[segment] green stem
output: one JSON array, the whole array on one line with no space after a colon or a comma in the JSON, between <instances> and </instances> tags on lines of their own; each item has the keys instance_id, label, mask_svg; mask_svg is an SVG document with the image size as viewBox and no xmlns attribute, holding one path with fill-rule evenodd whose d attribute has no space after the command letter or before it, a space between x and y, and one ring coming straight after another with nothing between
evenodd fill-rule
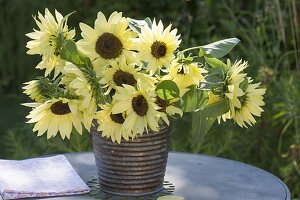
<instances>
[{"instance_id":1,"label":"green stem","mask_svg":"<svg viewBox=\"0 0 300 200\"><path fill-rule=\"evenodd\" d=\"M300 141L299 140L299 134L298 121L298 117L296 116L294 117L295 123L294 123L296 135L296 142L298 145Z\"/></svg>"},{"instance_id":2,"label":"green stem","mask_svg":"<svg viewBox=\"0 0 300 200\"><path fill-rule=\"evenodd\" d=\"M212 82L199 82L199 84L205 84L216 85L220 85L225 84L225 81L221 82L216 82L218 83Z\"/></svg>"},{"instance_id":3,"label":"green stem","mask_svg":"<svg viewBox=\"0 0 300 200\"><path fill-rule=\"evenodd\" d=\"M182 51L180 52L184 53L188 51L194 50L197 49L201 49L201 46L194 46L196 47L192 47L185 49Z\"/></svg>"}]
</instances>

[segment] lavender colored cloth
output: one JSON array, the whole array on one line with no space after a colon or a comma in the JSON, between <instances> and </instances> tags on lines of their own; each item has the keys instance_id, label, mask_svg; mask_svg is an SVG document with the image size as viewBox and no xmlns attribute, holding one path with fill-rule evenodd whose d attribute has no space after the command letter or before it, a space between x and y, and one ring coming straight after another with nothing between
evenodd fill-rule
<instances>
[{"instance_id":1,"label":"lavender colored cloth","mask_svg":"<svg viewBox=\"0 0 300 200\"><path fill-rule=\"evenodd\" d=\"M0 193L3 199L14 199L38 197L42 197L59 196L81 194L87 193L91 190L89 188L72 167L66 158L62 155L42 158L36 158L18 161L12 160L0 160Z\"/></svg>"}]
</instances>

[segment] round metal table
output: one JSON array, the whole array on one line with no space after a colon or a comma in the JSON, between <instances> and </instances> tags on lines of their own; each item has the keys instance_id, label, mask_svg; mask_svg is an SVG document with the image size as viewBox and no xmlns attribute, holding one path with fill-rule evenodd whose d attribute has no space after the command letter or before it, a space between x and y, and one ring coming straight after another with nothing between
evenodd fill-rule
<instances>
[{"instance_id":1,"label":"round metal table","mask_svg":"<svg viewBox=\"0 0 300 200\"><path fill-rule=\"evenodd\" d=\"M239 162L221 158L196 154L184 153L178 153L170 152L169 155L165 179L175 186L174 195L183 197L187 200L290 200L290 192L286 185L277 177L261 169ZM96 168L93 153L90 152L86 153L78 153L64 154L81 177L87 182L92 179L96 179ZM50 198L48 199L97 199L89 194L74 196Z\"/></svg>"}]
</instances>

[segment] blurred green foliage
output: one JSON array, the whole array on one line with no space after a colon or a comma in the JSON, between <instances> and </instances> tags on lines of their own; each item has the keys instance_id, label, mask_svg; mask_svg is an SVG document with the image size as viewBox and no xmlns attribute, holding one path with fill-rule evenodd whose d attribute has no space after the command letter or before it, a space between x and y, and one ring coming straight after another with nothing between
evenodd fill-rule
<instances>
[{"instance_id":1,"label":"blurred green foliage","mask_svg":"<svg viewBox=\"0 0 300 200\"><path fill-rule=\"evenodd\" d=\"M161 19L165 25L172 23L174 27L178 28L182 39L182 47L205 44L220 39L232 37L238 37L242 41L229 56L236 59L242 58L248 60L250 65L247 72L267 88L265 111L255 126L248 129L241 129L231 122L227 123L215 124L201 144L191 145L193 141L190 129L191 125L191 116L187 115L182 120L176 120L173 127L171 150L209 154L241 161L263 168L280 177L289 187L294 198L300 197L300 71L300 36L299 17L300 1L294 0L263 0L249 1L227 0L180 0L176 1L170 0L113 1L79 0L70 1L48 0L41 1L27 0L0 0L0 109L0 158L19 159L45 154L79 151L90 151L92 147L89 134L84 132L83 137L75 133L69 141L62 141L59 137L48 140L44 137L37 137L32 132L32 127L24 123L28 109L20 106L20 103L30 101L21 94L22 83L32 79L43 72L33 69L39 61L39 56L27 56L25 45L28 40L24 34L32 31L36 26L31 16L36 15L39 10L42 14L47 6L52 12L55 8L64 15L73 11L77 12L70 17L69 24L77 30L77 39L81 38L77 23L82 22L92 25L96 17L96 13L101 10L107 15L116 10L123 12L125 16L140 19L147 17Z\"/></svg>"}]
</instances>

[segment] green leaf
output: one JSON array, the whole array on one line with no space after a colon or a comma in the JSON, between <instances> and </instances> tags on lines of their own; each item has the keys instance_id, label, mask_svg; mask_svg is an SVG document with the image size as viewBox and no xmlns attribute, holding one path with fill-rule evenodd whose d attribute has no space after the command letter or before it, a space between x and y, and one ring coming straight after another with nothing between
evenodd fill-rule
<instances>
[{"instance_id":1,"label":"green leaf","mask_svg":"<svg viewBox=\"0 0 300 200\"><path fill-rule=\"evenodd\" d=\"M147 23L148 27L151 27L152 26L152 22L150 18L148 17L143 20Z\"/></svg>"},{"instance_id":2,"label":"green leaf","mask_svg":"<svg viewBox=\"0 0 300 200\"><path fill-rule=\"evenodd\" d=\"M164 80L157 84L157 85L155 90L157 95L162 99L166 100L170 100L176 98L178 98L180 95L180 91L177 85L174 81L170 80Z\"/></svg>"},{"instance_id":3,"label":"green leaf","mask_svg":"<svg viewBox=\"0 0 300 200\"><path fill-rule=\"evenodd\" d=\"M151 27L152 25L151 19L148 17L148 18L143 19L145 20L138 20L130 18L126 18L128 19L130 29L136 33L139 33L137 34L141 33L141 28L145 26Z\"/></svg>"},{"instance_id":4,"label":"green leaf","mask_svg":"<svg viewBox=\"0 0 300 200\"><path fill-rule=\"evenodd\" d=\"M64 49L65 49L71 52L72 53L78 52L77 51L77 47L74 41L72 40L66 40L65 44L64 45Z\"/></svg>"},{"instance_id":5,"label":"green leaf","mask_svg":"<svg viewBox=\"0 0 300 200\"><path fill-rule=\"evenodd\" d=\"M248 88L249 83L248 82L248 78L247 77L245 78L244 79L240 84L240 88L244 91Z\"/></svg>"},{"instance_id":6,"label":"green leaf","mask_svg":"<svg viewBox=\"0 0 300 200\"><path fill-rule=\"evenodd\" d=\"M77 49L75 42L72 40L66 40L64 43L64 44L60 52L60 56L62 60L63 59L71 62L72 58L72 55L78 54Z\"/></svg>"},{"instance_id":7,"label":"green leaf","mask_svg":"<svg viewBox=\"0 0 300 200\"><path fill-rule=\"evenodd\" d=\"M181 107L182 111L185 112L192 112L199 109L205 105L207 105L206 104L208 100L208 96L207 92L199 89L198 90L196 86L189 86L190 90L183 95L182 100L183 101Z\"/></svg>"},{"instance_id":8,"label":"green leaf","mask_svg":"<svg viewBox=\"0 0 300 200\"><path fill-rule=\"evenodd\" d=\"M287 115L287 111L281 111L272 117L274 118L272 119L278 119L286 115Z\"/></svg>"},{"instance_id":9,"label":"green leaf","mask_svg":"<svg viewBox=\"0 0 300 200\"><path fill-rule=\"evenodd\" d=\"M224 114L229 111L229 104L228 99L224 99L220 101L213 104L208 104L210 105L205 106L202 113L203 117L208 118L215 118Z\"/></svg>"},{"instance_id":10,"label":"green leaf","mask_svg":"<svg viewBox=\"0 0 300 200\"><path fill-rule=\"evenodd\" d=\"M67 24L68 19L71 15L75 13L77 11L74 11L70 13L63 17L63 18L60 23L60 26L59 24L61 31L63 28L64 24Z\"/></svg>"},{"instance_id":11,"label":"green leaf","mask_svg":"<svg viewBox=\"0 0 300 200\"><path fill-rule=\"evenodd\" d=\"M65 60L68 61L81 68L92 68L91 62L89 58L78 51L75 42L72 40L66 40L62 49L60 53L60 57Z\"/></svg>"},{"instance_id":12,"label":"green leaf","mask_svg":"<svg viewBox=\"0 0 300 200\"><path fill-rule=\"evenodd\" d=\"M205 78L207 82L217 83L219 82L223 82L226 77L225 77L226 75L223 69L218 67L214 68L209 68L208 70L209 72Z\"/></svg>"},{"instance_id":13,"label":"green leaf","mask_svg":"<svg viewBox=\"0 0 300 200\"><path fill-rule=\"evenodd\" d=\"M228 70L228 66L223 62L220 60L209 55L205 55L204 57L206 62L211 66L211 67L216 68L216 67L221 68L227 71Z\"/></svg>"},{"instance_id":14,"label":"green leaf","mask_svg":"<svg viewBox=\"0 0 300 200\"><path fill-rule=\"evenodd\" d=\"M216 58L221 58L229 53L240 41L239 39L235 38L228 38L230 39L226 39L218 41L202 46L201 47L205 53L206 54L208 54Z\"/></svg>"},{"instance_id":15,"label":"green leaf","mask_svg":"<svg viewBox=\"0 0 300 200\"><path fill-rule=\"evenodd\" d=\"M76 13L74 12L76 11L72 12L63 17L64 18L60 21L59 28L60 29L58 35L57 40L57 44L56 51L58 51L59 52L63 46L66 39L65 40L64 32L63 28L66 23L67 25L67 23L69 16L73 14L74 13Z\"/></svg>"},{"instance_id":16,"label":"green leaf","mask_svg":"<svg viewBox=\"0 0 300 200\"><path fill-rule=\"evenodd\" d=\"M205 136L213 124L216 118L229 111L229 106L228 101L229 100L225 99L221 101L214 104L207 105L203 110L200 110L194 113L193 112L192 123L192 134L194 143L192 144L193 146L197 143L202 143Z\"/></svg>"},{"instance_id":17,"label":"green leaf","mask_svg":"<svg viewBox=\"0 0 300 200\"><path fill-rule=\"evenodd\" d=\"M193 113L192 120L192 133L193 141L192 146L195 146L197 143L201 145L202 142L208 131L211 127L213 124L215 120L215 118L208 118L204 117L203 110L199 110L198 112Z\"/></svg>"},{"instance_id":18,"label":"green leaf","mask_svg":"<svg viewBox=\"0 0 300 200\"><path fill-rule=\"evenodd\" d=\"M201 47L199 50L199 57L201 57L205 55L205 53L203 49Z\"/></svg>"}]
</instances>

